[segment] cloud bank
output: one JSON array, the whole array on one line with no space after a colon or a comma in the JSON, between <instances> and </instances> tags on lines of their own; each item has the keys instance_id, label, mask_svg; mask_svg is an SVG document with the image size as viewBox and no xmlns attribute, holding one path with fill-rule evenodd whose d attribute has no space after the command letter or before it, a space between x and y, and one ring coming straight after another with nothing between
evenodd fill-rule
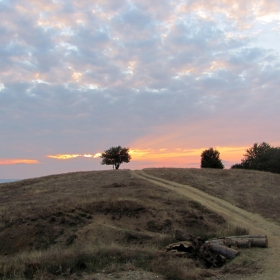
<instances>
[{"instance_id":1,"label":"cloud bank","mask_svg":"<svg viewBox=\"0 0 280 280\"><path fill-rule=\"evenodd\" d=\"M200 149L204 147L243 147L257 142L266 141L278 147L280 129L278 125L280 101L279 95L280 81L280 4L278 0L264 1L200 1L148 1L144 0L121 1L95 1L91 3L84 0L39 1L1 0L0 5L0 107L1 143L0 158L31 158L45 163L40 171L31 168L28 175L49 173L47 155L74 155L95 154L115 145L129 146L135 150L184 149ZM87 161L87 168L99 168L95 161ZM162 157L154 155L156 164L165 164ZM172 158L171 164L184 166L184 160L177 161ZM57 171L63 170L58 166Z\"/></svg>"}]
</instances>

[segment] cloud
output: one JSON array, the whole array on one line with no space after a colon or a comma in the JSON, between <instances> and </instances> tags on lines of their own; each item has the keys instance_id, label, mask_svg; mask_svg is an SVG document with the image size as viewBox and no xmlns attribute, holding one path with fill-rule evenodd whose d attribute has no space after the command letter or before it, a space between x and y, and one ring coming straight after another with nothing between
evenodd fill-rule
<instances>
[{"instance_id":1,"label":"cloud","mask_svg":"<svg viewBox=\"0 0 280 280\"><path fill-rule=\"evenodd\" d=\"M101 155L101 153L97 153L93 155L89 154L63 154L51 155L47 155L48 158L63 160L73 159L76 158L80 157L89 158L99 158Z\"/></svg>"},{"instance_id":2,"label":"cloud","mask_svg":"<svg viewBox=\"0 0 280 280\"><path fill-rule=\"evenodd\" d=\"M24 164L38 164L39 162L38 160L24 159L0 159L0 165L7 165Z\"/></svg>"},{"instance_id":3,"label":"cloud","mask_svg":"<svg viewBox=\"0 0 280 280\"><path fill-rule=\"evenodd\" d=\"M152 6L148 0L118 1L49 1L45 0L24 2L20 0L0 2L0 61L0 108L1 142L4 147L0 151L4 157L42 158L46 155L67 155L70 150L81 156L86 150L91 155L108 147L120 144L145 150L177 147L183 149L189 147L197 149L209 146L244 146L259 140L265 134L269 142L278 141L279 130L274 120L279 119L280 54L279 43L279 1L215 1L154 1Z\"/></svg>"}]
</instances>

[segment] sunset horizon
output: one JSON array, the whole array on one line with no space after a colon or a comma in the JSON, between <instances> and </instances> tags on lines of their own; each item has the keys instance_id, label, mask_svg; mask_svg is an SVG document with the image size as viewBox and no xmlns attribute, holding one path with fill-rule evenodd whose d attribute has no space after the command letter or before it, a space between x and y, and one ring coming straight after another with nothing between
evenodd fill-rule
<instances>
[{"instance_id":1,"label":"sunset horizon","mask_svg":"<svg viewBox=\"0 0 280 280\"><path fill-rule=\"evenodd\" d=\"M256 143L266 142L276 147L280 146L280 127L278 123L280 116L280 4L279 0L217 1L196 0L192 1L164 1L156 0L152 3L146 0L97 0L93 3L83 0L78 1L16 0L12 1L0 0L0 129L0 178L26 178L77 171L106 170L112 166L101 166L98 154L111 147L119 145L130 148L132 160L120 168L138 169L149 167L200 167L200 156L202 151L211 147L217 149L226 168L241 161L246 150Z\"/></svg>"},{"instance_id":2,"label":"sunset horizon","mask_svg":"<svg viewBox=\"0 0 280 280\"><path fill-rule=\"evenodd\" d=\"M131 169L131 170L147 168L200 168L201 160L201 153L205 150L212 148L219 151L221 160L227 170L233 165L241 162L246 151L249 147L207 147L191 149L182 148L139 149L129 148L129 153L131 156L131 161L128 163L123 163L119 169ZM0 159L0 166L17 165L39 165L41 168L26 167L24 172L29 169L27 174L19 172L20 176L14 174L12 178L10 175L7 179L23 179L35 177L48 176L46 175L60 174L51 169L45 169L44 166L49 162L59 161L62 172L63 173L96 170L111 170L113 166L102 166L100 157L103 150L94 154L86 153L79 154L75 153L71 154L60 154L43 156L41 160L33 159ZM84 166L84 171L79 167ZM1 179L5 179L2 175ZM34 169L34 176L32 173Z\"/></svg>"}]
</instances>

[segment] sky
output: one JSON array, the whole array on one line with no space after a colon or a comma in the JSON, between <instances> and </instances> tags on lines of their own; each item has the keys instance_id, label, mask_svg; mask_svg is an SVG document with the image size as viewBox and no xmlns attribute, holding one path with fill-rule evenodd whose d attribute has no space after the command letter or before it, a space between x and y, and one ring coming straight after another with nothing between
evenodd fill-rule
<instances>
[{"instance_id":1,"label":"sky","mask_svg":"<svg viewBox=\"0 0 280 280\"><path fill-rule=\"evenodd\" d=\"M118 145L130 148L132 160L119 168L140 169L147 167L167 167L200 168L200 152L211 147L217 149L226 168L241 161L246 149L256 143L267 142L274 146L280 146L280 0L172 0L98 0L92 1L78 0L0 0L0 178L16 178L21 179L68 172L112 169L100 164L99 153Z\"/></svg>"}]
</instances>

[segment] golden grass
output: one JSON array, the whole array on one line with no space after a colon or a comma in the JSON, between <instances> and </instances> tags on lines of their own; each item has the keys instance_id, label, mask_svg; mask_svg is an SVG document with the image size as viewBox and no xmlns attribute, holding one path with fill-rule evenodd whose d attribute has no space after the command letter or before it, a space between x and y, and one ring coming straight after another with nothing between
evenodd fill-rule
<instances>
[{"instance_id":1,"label":"golden grass","mask_svg":"<svg viewBox=\"0 0 280 280\"><path fill-rule=\"evenodd\" d=\"M208 238L215 236L232 235L246 232L246 229L232 227L219 215L210 211L205 207L196 202L185 199L178 195L142 180L134 178L129 170L81 172L49 176L10 183L0 184L0 279L54 279L61 276L78 275L82 272L92 273L103 271L107 273L132 269L139 269L156 272L162 275L167 279L203 279L215 272L207 270L197 260L181 259L176 259L171 255L167 255L162 251L166 245L175 241L174 234L176 230Z\"/></svg>"},{"instance_id":2,"label":"golden grass","mask_svg":"<svg viewBox=\"0 0 280 280\"><path fill-rule=\"evenodd\" d=\"M266 218L274 221L280 224L280 219L279 215L280 211L280 174L275 174L267 172L248 170L241 170L235 169L231 170L209 169L201 169L165 168L150 168L145 170L145 172L161 178L183 184L190 185L210 194L219 197L232 203L233 204L250 212L259 214Z\"/></svg>"}]
</instances>

